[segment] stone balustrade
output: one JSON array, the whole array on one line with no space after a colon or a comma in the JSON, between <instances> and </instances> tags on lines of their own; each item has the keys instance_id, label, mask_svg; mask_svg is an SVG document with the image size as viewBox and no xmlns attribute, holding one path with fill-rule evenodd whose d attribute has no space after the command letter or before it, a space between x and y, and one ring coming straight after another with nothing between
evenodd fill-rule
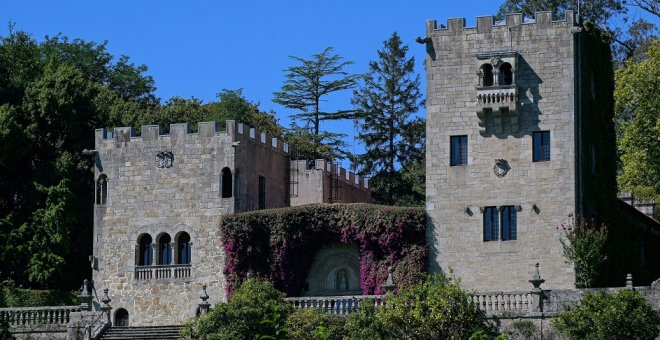
<instances>
[{"instance_id":1,"label":"stone balustrade","mask_svg":"<svg viewBox=\"0 0 660 340\"><path fill-rule=\"evenodd\" d=\"M499 87L497 88L485 87L478 89L477 100L479 111L481 111L485 108L492 108L497 109L501 107L509 107L509 111L513 113L516 109L517 97L517 89L514 85L513 87Z\"/></svg>"},{"instance_id":2,"label":"stone balustrade","mask_svg":"<svg viewBox=\"0 0 660 340\"><path fill-rule=\"evenodd\" d=\"M325 296L303 297L293 297L285 299L290 302L295 309L313 308L326 313L341 315L346 315L358 309L360 304L367 300L372 300L375 306L380 306L384 304L384 295L355 295L353 296Z\"/></svg>"},{"instance_id":3,"label":"stone balustrade","mask_svg":"<svg viewBox=\"0 0 660 340\"><path fill-rule=\"evenodd\" d=\"M534 305L533 294L529 292L484 292L482 293L475 293L472 298L472 302L481 310L487 313L494 313L508 311L530 311L534 309Z\"/></svg>"},{"instance_id":4,"label":"stone balustrade","mask_svg":"<svg viewBox=\"0 0 660 340\"><path fill-rule=\"evenodd\" d=\"M0 308L0 319L5 320L9 323L11 332L17 334L28 332L46 332L51 333L66 332L68 324L71 318L71 313L80 312L81 306L47 306L45 307L31 307L9 308Z\"/></svg>"},{"instance_id":5,"label":"stone balustrade","mask_svg":"<svg viewBox=\"0 0 660 340\"><path fill-rule=\"evenodd\" d=\"M159 280L176 279L189 278L191 275L191 264L178 264L176 265L167 265L145 266L141 266L135 267L135 279L140 281L151 280Z\"/></svg>"}]
</instances>

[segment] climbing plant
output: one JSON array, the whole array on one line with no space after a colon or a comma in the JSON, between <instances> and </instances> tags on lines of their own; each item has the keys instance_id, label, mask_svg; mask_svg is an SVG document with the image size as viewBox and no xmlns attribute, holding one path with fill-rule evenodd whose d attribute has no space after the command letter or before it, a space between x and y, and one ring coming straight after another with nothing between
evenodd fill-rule
<instances>
[{"instance_id":1,"label":"climbing plant","mask_svg":"<svg viewBox=\"0 0 660 340\"><path fill-rule=\"evenodd\" d=\"M324 244L337 243L356 244L359 250L361 288L364 294L383 294L381 285L387 278L389 265L393 267L393 274L398 284L405 285L417 280L425 268L427 253L425 230L426 213L423 208L390 207L367 204L326 204L257 211L226 216L221 222L220 229L226 257L224 271L227 282L227 292L230 296L233 289L239 286L249 273L269 281L278 289L290 296L301 294L316 251Z\"/></svg>"},{"instance_id":2,"label":"climbing plant","mask_svg":"<svg viewBox=\"0 0 660 340\"><path fill-rule=\"evenodd\" d=\"M592 220L587 220L581 217L571 215L568 222L562 224L557 227L565 232L565 238L560 239L563 247L563 253L569 263L574 264L576 274L575 283L576 287L581 288L591 287L594 285L601 274L601 270L606 260L607 228L604 223L599 226Z\"/></svg>"}]
</instances>

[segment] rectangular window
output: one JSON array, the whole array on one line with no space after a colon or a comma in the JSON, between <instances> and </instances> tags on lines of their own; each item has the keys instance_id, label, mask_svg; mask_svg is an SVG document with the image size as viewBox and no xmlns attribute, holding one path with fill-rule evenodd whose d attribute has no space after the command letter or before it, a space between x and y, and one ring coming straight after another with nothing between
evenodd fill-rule
<instances>
[{"instance_id":1,"label":"rectangular window","mask_svg":"<svg viewBox=\"0 0 660 340\"><path fill-rule=\"evenodd\" d=\"M493 241L498 240L498 212L496 207L484 207L484 214L483 218L484 218L483 224L484 232L484 241Z\"/></svg>"},{"instance_id":2,"label":"rectangular window","mask_svg":"<svg viewBox=\"0 0 660 340\"><path fill-rule=\"evenodd\" d=\"M547 161L551 160L550 159L550 131L537 131L533 133L533 162Z\"/></svg>"},{"instance_id":3,"label":"rectangular window","mask_svg":"<svg viewBox=\"0 0 660 340\"><path fill-rule=\"evenodd\" d=\"M467 135L461 136L450 136L450 165L453 166L467 165L467 150L468 144Z\"/></svg>"},{"instance_id":4,"label":"rectangular window","mask_svg":"<svg viewBox=\"0 0 660 340\"><path fill-rule=\"evenodd\" d=\"M265 177L263 176L259 176L259 183L258 181L259 189L259 199L258 203L259 205L259 209L265 209L266 206L265 201Z\"/></svg>"},{"instance_id":5,"label":"rectangular window","mask_svg":"<svg viewBox=\"0 0 660 340\"><path fill-rule=\"evenodd\" d=\"M517 212L514 206L500 206L501 228L501 241L513 240L517 240L517 218L516 214Z\"/></svg>"}]
</instances>

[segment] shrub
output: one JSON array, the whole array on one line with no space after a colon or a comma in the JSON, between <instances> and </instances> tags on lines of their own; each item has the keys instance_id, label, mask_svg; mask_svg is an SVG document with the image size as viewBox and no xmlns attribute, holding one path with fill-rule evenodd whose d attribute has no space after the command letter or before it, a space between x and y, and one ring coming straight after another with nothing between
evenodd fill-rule
<instances>
[{"instance_id":1,"label":"shrub","mask_svg":"<svg viewBox=\"0 0 660 340\"><path fill-rule=\"evenodd\" d=\"M373 300L361 300L358 310L350 314L346 317L345 330L347 335L345 339L356 340L377 340L389 338L389 333L385 326L380 324L380 322L376 316L378 309L374 307Z\"/></svg>"},{"instance_id":2,"label":"shrub","mask_svg":"<svg viewBox=\"0 0 660 340\"><path fill-rule=\"evenodd\" d=\"M288 317L287 324L291 340L304 340L313 339L317 340L328 339L334 339L341 340L346 335L344 325L346 321L344 317L323 313L315 309L298 309Z\"/></svg>"},{"instance_id":3,"label":"shrub","mask_svg":"<svg viewBox=\"0 0 660 340\"><path fill-rule=\"evenodd\" d=\"M652 308L645 298L637 292L630 290L622 290L611 295L601 291L595 294L587 293L579 304L572 309L561 313L553 320L553 324L557 331L570 339L655 339L660 333L660 313Z\"/></svg>"},{"instance_id":4,"label":"shrub","mask_svg":"<svg viewBox=\"0 0 660 340\"><path fill-rule=\"evenodd\" d=\"M10 327L8 320L4 319L5 318L0 318L0 339L4 340L8 340L15 339L15 338L11 333L9 329Z\"/></svg>"},{"instance_id":5,"label":"shrub","mask_svg":"<svg viewBox=\"0 0 660 340\"><path fill-rule=\"evenodd\" d=\"M36 290L17 288L12 281L4 281L0 286L0 308L11 307L55 306L58 305L74 305L78 304L76 294L75 292L69 292L50 290Z\"/></svg>"},{"instance_id":6,"label":"shrub","mask_svg":"<svg viewBox=\"0 0 660 340\"><path fill-rule=\"evenodd\" d=\"M589 221L581 217L571 215L568 222L557 227L565 232L566 239L561 239L564 255L569 262L575 266L575 283L576 287L581 288L592 287L602 273L601 270L606 260L607 228L603 223L598 227L593 220Z\"/></svg>"},{"instance_id":7,"label":"shrub","mask_svg":"<svg viewBox=\"0 0 660 340\"><path fill-rule=\"evenodd\" d=\"M378 311L377 317L382 325L386 325L388 330L394 338L428 339L467 339L475 332L481 329L489 329L486 325L482 314L471 301L471 295L460 288L458 284L450 278L440 275L431 276L422 283L401 289L397 295L388 295L386 301L386 307Z\"/></svg>"},{"instance_id":8,"label":"shrub","mask_svg":"<svg viewBox=\"0 0 660 340\"><path fill-rule=\"evenodd\" d=\"M249 279L244 282L227 303L218 303L209 314L188 322L182 331L182 337L205 339L250 339L260 335L273 334L277 331L272 324L261 322L275 313L285 320L292 311L290 304L284 300L284 294L276 290L267 282L254 279Z\"/></svg>"},{"instance_id":9,"label":"shrub","mask_svg":"<svg viewBox=\"0 0 660 340\"><path fill-rule=\"evenodd\" d=\"M397 295L388 294L383 307L374 308L369 302L362 303L359 310L348 317L346 324L346 330L351 339L467 339L475 332L489 328L485 322L483 315L471 301L471 296L468 292L464 291L451 279L441 275L429 276L425 281L400 290Z\"/></svg>"},{"instance_id":10,"label":"shrub","mask_svg":"<svg viewBox=\"0 0 660 340\"><path fill-rule=\"evenodd\" d=\"M506 327L504 333L508 335L511 340L517 340L534 339L539 338L539 330L533 322L529 320L516 320L510 324Z\"/></svg>"}]
</instances>

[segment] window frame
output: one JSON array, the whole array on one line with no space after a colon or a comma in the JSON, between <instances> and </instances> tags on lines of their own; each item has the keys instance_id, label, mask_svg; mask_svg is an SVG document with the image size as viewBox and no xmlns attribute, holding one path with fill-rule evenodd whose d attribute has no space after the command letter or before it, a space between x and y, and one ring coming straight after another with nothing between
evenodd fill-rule
<instances>
[{"instance_id":1,"label":"window frame","mask_svg":"<svg viewBox=\"0 0 660 340\"><path fill-rule=\"evenodd\" d=\"M450 166L463 166L468 165L468 139L467 135L456 135L454 136L450 136Z\"/></svg>"},{"instance_id":2,"label":"window frame","mask_svg":"<svg viewBox=\"0 0 660 340\"><path fill-rule=\"evenodd\" d=\"M500 240L505 241L517 240L517 210L515 206L499 206L500 214Z\"/></svg>"},{"instance_id":3,"label":"window frame","mask_svg":"<svg viewBox=\"0 0 660 340\"><path fill-rule=\"evenodd\" d=\"M499 240L499 214L498 210L496 206L488 206L484 207L483 214L483 241L486 242L495 241Z\"/></svg>"},{"instance_id":4,"label":"window frame","mask_svg":"<svg viewBox=\"0 0 660 340\"><path fill-rule=\"evenodd\" d=\"M533 162L545 162L551 160L551 140L550 131L534 131L532 134L532 158Z\"/></svg>"}]
</instances>

